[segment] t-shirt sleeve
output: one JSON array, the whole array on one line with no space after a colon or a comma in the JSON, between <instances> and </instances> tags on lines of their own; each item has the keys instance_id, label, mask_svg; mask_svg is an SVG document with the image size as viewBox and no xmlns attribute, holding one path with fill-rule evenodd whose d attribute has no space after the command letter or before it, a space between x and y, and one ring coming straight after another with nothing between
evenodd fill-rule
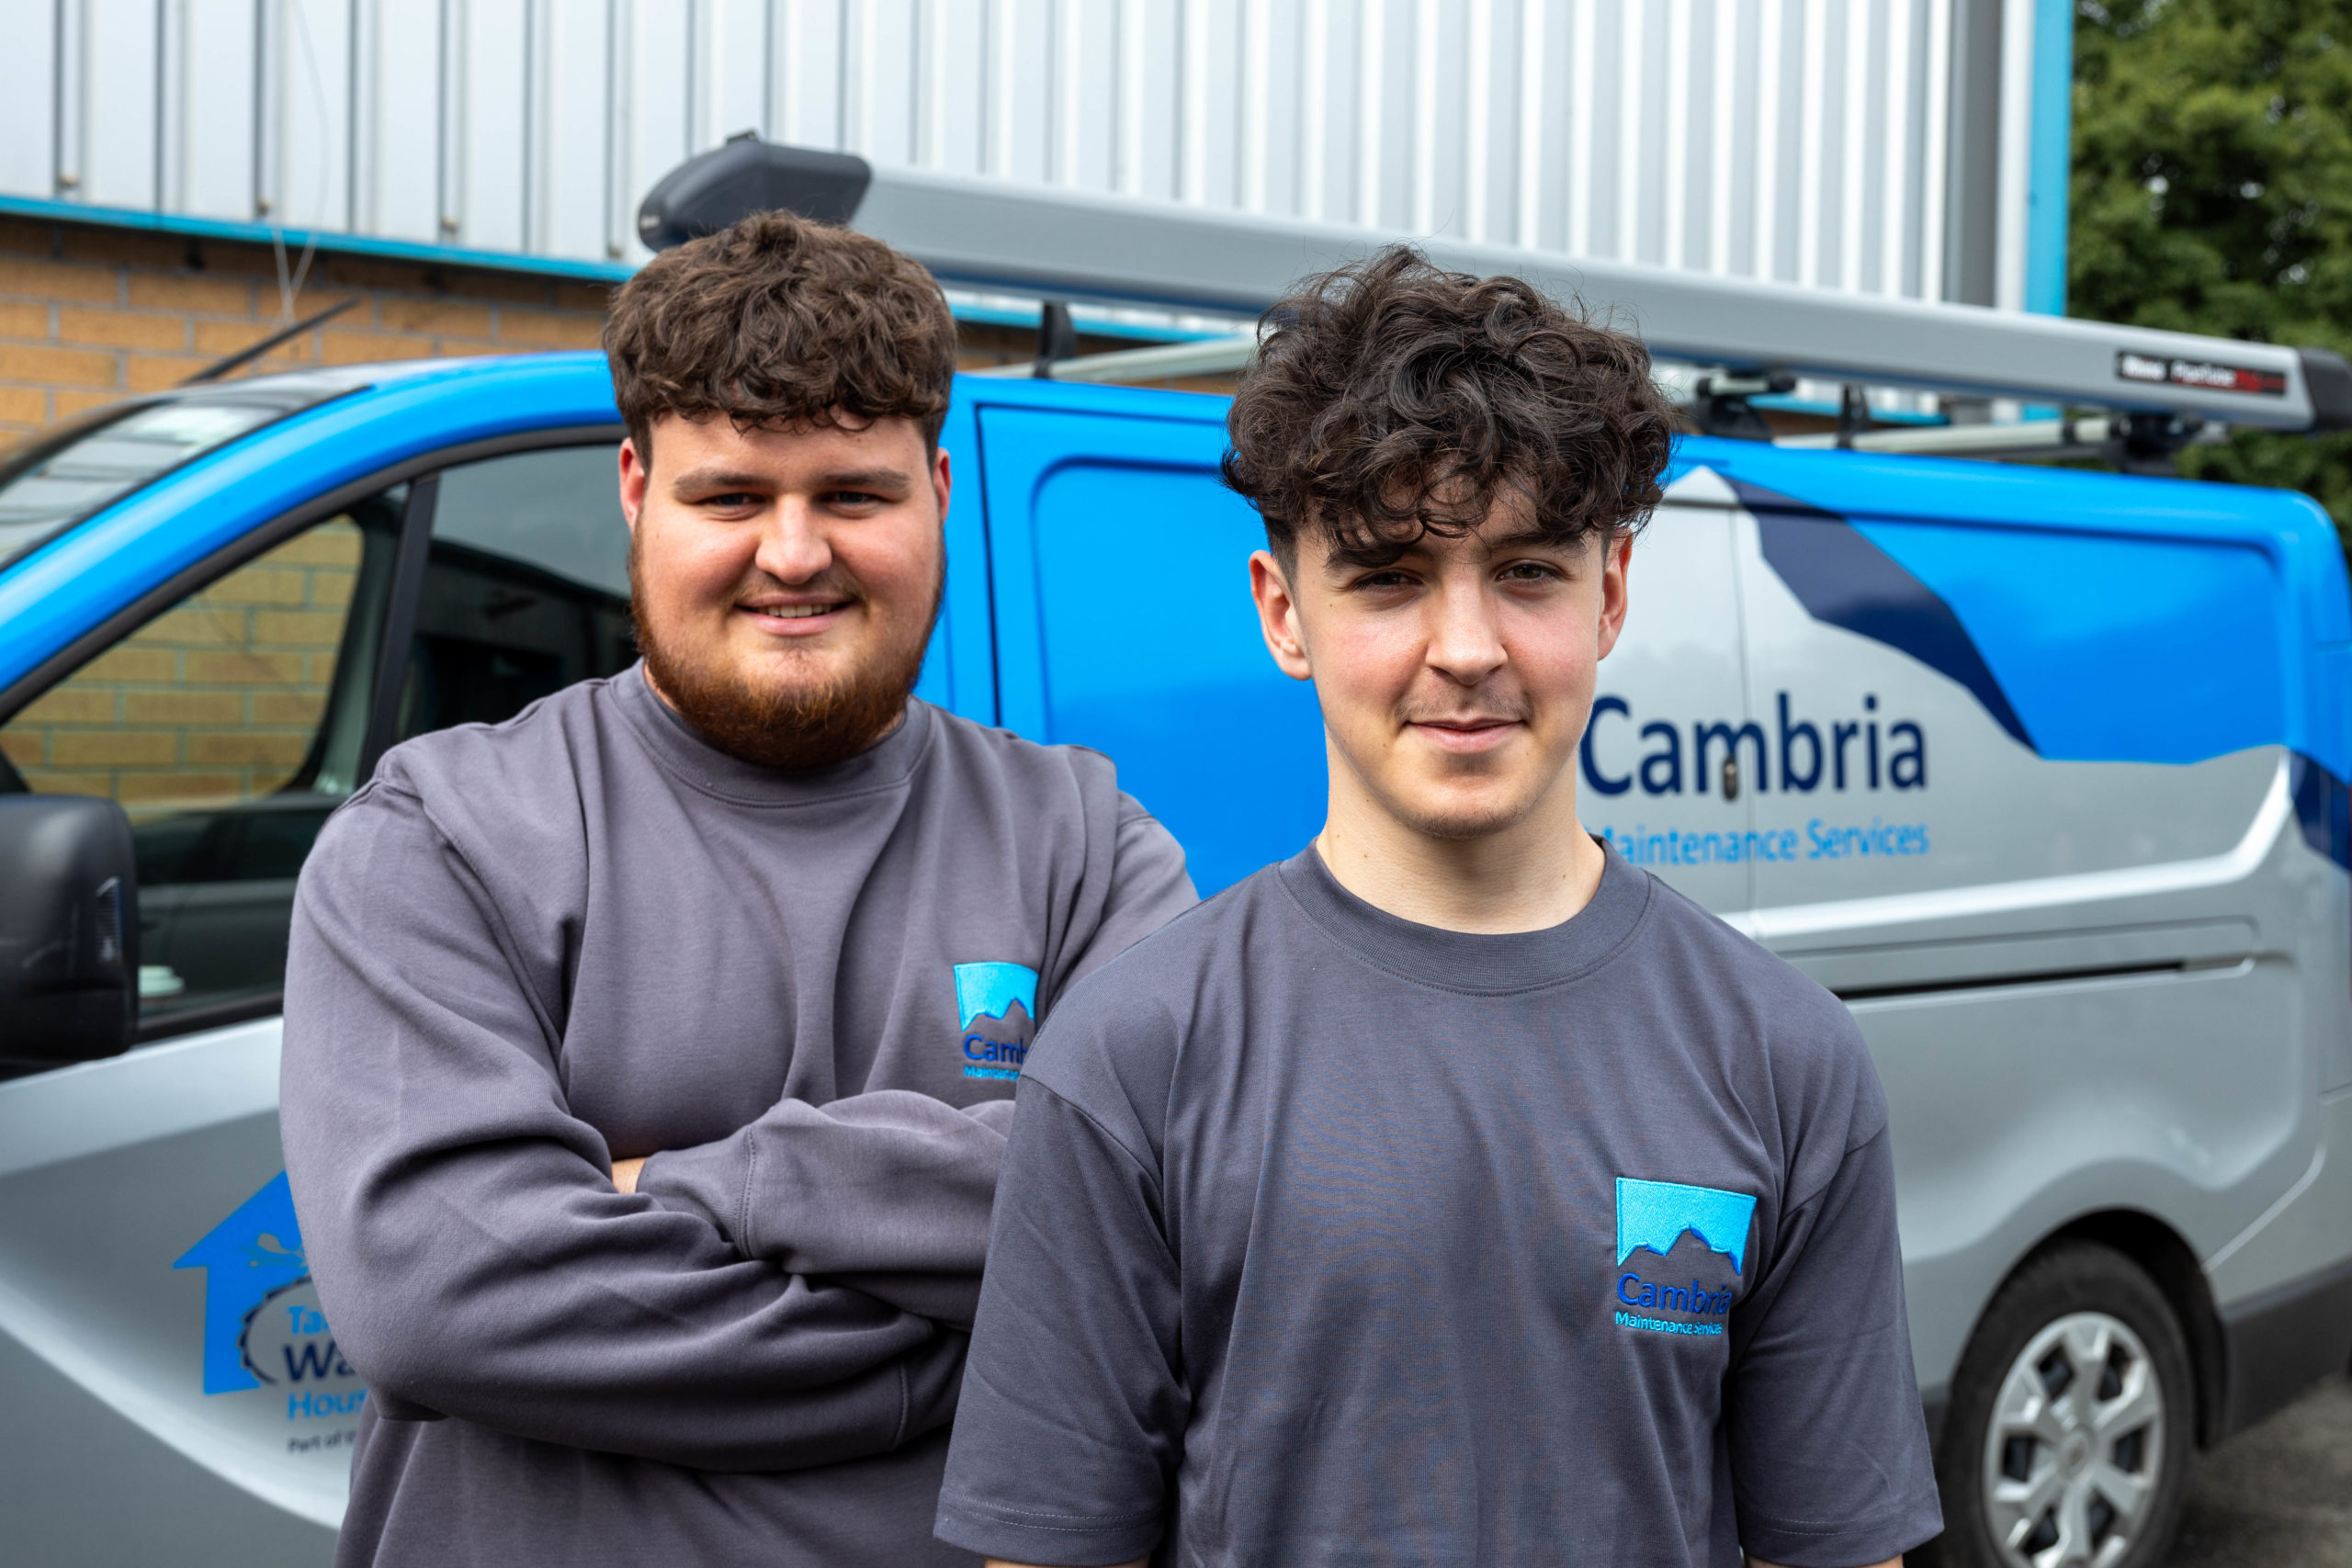
<instances>
[{"instance_id":1,"label":"t-shirt sleeve","mask_svg":"<svg viewBox=\"0 0 2352 1568\"><path fill-rule=\"evenodd\" d=\"M1741 1545L1750 1555L1793 1568L1853 1568L1891 1559L1939 1533L1941 1519L1907 1332L1889 1140L1883 1121L1875 1133L1849 1149L1824 1188L1799 1201L1781 1221L1767 1271L1732 1321L1734 1359L1725 1396L1725 1419Z\"/></svg>"},{"instance_id":2,"label":"t-shirt sleeve","mask_svg":"<svg viewBox=\"0 0 2352 1568\"><path fill-rule=\"evenodd\" d=\"M936 1535L952 1545L1017 1562L1092 1568L1143 1557L1159 1543L1190 1402L1179 1369L1179 1276L1162 1225L1156 1171L1080 1108L1035 1079L1023 1077L995 1207L986 1275L937 1516Z\"/></svg>"}]
</instances>

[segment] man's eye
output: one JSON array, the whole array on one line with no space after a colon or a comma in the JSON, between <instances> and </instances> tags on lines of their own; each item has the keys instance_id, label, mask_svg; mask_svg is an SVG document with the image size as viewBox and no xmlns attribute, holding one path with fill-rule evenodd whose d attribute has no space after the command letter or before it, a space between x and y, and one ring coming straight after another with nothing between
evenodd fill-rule
<instances>
[{"instance_id":1,"label":"man's eye","mask_svg":"<svg viewBox=\"0 0 2352 1568\"><path fill-rule=\"evenodd\" d=\"M1506 568L1502 575L1508 581L1518 582L1539 582L1557 580L1561 574L1555 568L1537 562L1519 562Z\"/></svg>"},{"instance_id":2,"label":"man's eye","mask_svg":"<svg viewBox=\"0 0 2352 1568\"><path fill-rule=\"evenodd\" d=\"M873 493L852 491L839 491L828 493L822 498L827 504L839 507L850 507L869 506L882 504L885 498Z\"/></svg>"},{"instance_id":3,"label":"man's eye","mask_svg":"<svg viewBox=\"0 0 2352 1568\"><path fill-rule=\"evenodd\" d=\"M758 498L747 492L727 492L703 498L700 504L727 511L755 506L758 502Z\"/></svg>"},{"instance_id":4,"label":"man's eye","mask_svg":"<svg viewBox=\"0 0 2352 1568\"><path fill-rule=\"evenodd\" d=\"M1399 571L1380 571L1367 574L1356 580L1352 586L1358 589L1377 591L1409 587L1414 581L1408 574Z\"/></svg>"}]
</instances>

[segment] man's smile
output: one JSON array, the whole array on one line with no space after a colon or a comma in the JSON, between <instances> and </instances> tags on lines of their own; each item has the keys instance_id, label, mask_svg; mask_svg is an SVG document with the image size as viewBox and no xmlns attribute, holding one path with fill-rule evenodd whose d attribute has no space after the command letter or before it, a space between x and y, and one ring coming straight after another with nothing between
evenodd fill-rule
<instances>
[{"instance_id":1,"label":"man's smile","mask_svg":"<svg viewBox=\"0 0 2352 1568\"><path fill-rule=\"evenodd\" d=\"M859 602L854 598L831 594L820 596L790 596L766 597L737 604L738 610L749 615L759 631L780 637L806 637L831 628Z\"/></svg>"}]
</instances>

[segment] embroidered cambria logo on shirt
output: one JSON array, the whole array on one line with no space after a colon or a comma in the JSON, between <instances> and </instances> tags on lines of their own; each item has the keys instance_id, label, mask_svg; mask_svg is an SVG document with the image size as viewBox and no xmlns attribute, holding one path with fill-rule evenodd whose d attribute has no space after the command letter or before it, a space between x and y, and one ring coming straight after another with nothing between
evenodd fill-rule
<instances>
[{"instance_id":1,"label":"embroidered cambria logo on shirt","mask_svg":"<svg viewBox=\"0 0 2352 1568\"><path fill-rule=\"evenodd\" d=\"M1701 1186L1620 1178L1616 1185L1616 1263L1614 1322L1622 1327L1687 1336L1719 1336L1736 1294L1756 1202L1754 1196ZM1688 1235L1699 1245L1682 1248L1683 1261L1669 1273L1667 1267ZM1719 1278L1724 1263L1729 1263L1730 1280ZM1636 1252L1651 1254L1654 1264L1635 1258ZM1695 1264L1696 1270L1685 1284L1683 1272Z\"/></svg>"},{"instance_id":2,"label":"embroidered cambria logo on shirt","mask_svg":"<svg viewBox=\"0 0 2352 1568\"><path fill-rule=\"evenodd\" d=\"M962 1037L961 1043L965 1077L1017 1079L1034 1035L1037 971L1012 962L980 962L955 964L953 971Z\"/></svg>"}]
</instances>

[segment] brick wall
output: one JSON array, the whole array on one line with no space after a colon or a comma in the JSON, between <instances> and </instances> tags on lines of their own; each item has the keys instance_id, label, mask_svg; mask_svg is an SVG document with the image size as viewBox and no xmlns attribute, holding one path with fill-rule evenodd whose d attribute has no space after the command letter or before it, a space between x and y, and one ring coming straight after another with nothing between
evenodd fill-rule
<instances>
[{"instance_id":1,"label":"brick wall","mask_svg":"<svg viewBox=\"0 0 2352 1568\"><path fill-rule=\"evenodd\" d=\"M356 301L346 312L267 355L256 369L596 345L606 291L599 286L521 274L318 254L289 318L282 314L276 258L267 246L181 238L108 227L0 219L0 442L125 396L168 387L286 325L348 298Z\"/></svg>"},{"instance_id":2,"label":"brick wall","mask_svg":"<svg viewBox=\"0 0 2352 1568\"><path fill-rule=\"evenodd\" d=\"M18 436L129 395L165 388L305 317L348 299L353 308L256 362L244 375L315 365L595 347L607 290L598 285L512 272L319 254L288 315L284 312L276 255L268 246L182 238L114 227L0 218L0 451ZM967 368L1025 360L1034 353L1034 334L1024 329L967 324L960 358ZM1083 337L1080 352L1096 353L1137 346L1134 340ZM1204 378L1164 384L1229 390L1228 378Z\"/></svg>"}]
</instances>

